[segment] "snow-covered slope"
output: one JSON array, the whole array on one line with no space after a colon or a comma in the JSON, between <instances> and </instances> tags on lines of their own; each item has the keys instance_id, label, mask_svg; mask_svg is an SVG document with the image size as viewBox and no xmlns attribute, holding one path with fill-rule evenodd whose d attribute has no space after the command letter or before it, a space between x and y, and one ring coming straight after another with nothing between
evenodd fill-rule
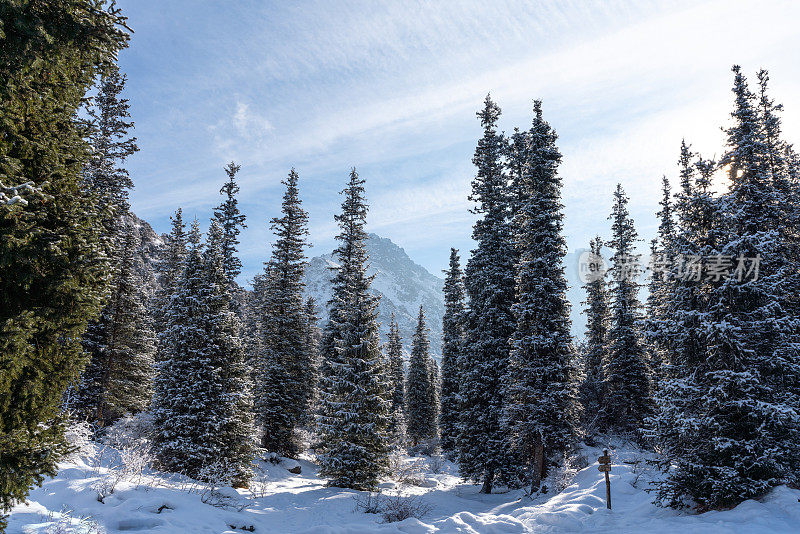
<instances>
[{"instance_id":1,"label":"snow-covered slope","mask_svg":"<svg viewBox=\"0 0 800 534\"><path fill-rule=\"evenodd\" d=\"M149 471L122 476L112 467L115 451L85 455L62 465L59 475L31 493L28 503L16 506L11 513L8 533L75 533L133 531L176 534L181 533L238 533L249 531L264 534L296 532L324 534L383 533L570 533L659 534L796 533L800 524L800 491L780 486L761 501L747 501L732 510L693 515L653 506L652 495L646 492L652 474L641 460L648 455L629 446L613 449L611 477L613 510L606 510L604 480L595 462L599 449L586 449L590 464L575 475L563 491L538 495L532 500L520 492L486 495L478 494L479 487L459 481L454 465L446 461L435 475L430 469L420 474L417 485L400 484L397 479L388 479L380 485L385 496L417 504L428 511L419 517L385 524L379 514L366 513L357 505L367 497L364 493L325 486L325 481L317 477L317 467L307 458L300 460L301 474L291 474L287 469L299 464L293 461L278 466L262 461L261 478L252 484L252 491L221 488L213 499L197 484L182 478ZM106 490L115 479L116 489L98 502L97 488ZM421 461L407 458L403 462Z\"/></svg>"},{"instance_id":2,"label":"snow-covered slope","mask_svg":"<svg viewBox=\"0 0 800 534\"><path fill-rule=\"evenodd\" d=\"M372 285L373 292L381 297L379 308L379 319L381 326L382 341L386 341L391 313L395 313L403 340L404 347L409 351L419 308L422 304L427 316L432 353L438 359L441 352L441 332L444 309L442 288L443 280L412 261L403 249L388 239L370 233L367 245L370 258L369 273L375 275ZM306 275L306 294L314 297L320 309L331 299L331 287L330 280L333 274L330 268L336 266L335 259L331 253L311 258Z\"/></svg>"}]
</instances>

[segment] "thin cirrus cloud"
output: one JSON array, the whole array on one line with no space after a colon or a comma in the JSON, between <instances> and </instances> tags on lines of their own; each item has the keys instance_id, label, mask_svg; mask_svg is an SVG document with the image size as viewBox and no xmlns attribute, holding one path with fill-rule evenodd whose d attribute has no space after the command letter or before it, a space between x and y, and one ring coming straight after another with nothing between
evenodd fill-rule
<instances>
[{"instance_id":1,"label":"thin cirrus cloud","mask_svg":"<svg viewBox=\"0 0 800 534\"><path fill-rule=\"evenodd\" d=\"M532 98L544 98L545 116L560 134L568 247L581 248L594 233L607 233L606 217L614 184L621 180L632 197L633 212L645 237L652 233L661 174L673 175L679 142L684 136L707 155L719 152L730 103L730 65L740 62L751 76L762 66L772 70L774 96L787 105L783 124L790 139L800 132L800 104L789 100L800 88L800 67L792 56L797 47L799 4L787 1L759 2L716 1L699 3L665 2L337 2L283 3L266 7L253 1L191 11L186 3L162 7L162 17L193 16L198 27L217 25L213 47L183 26L174 46L180 66L143 69L137 54L156 62L163 61L149 49L170 44L156 42L165 23L148 19L147 2L123 3L138 34L126 54L138 137L148 139L153 151L140 153L130 163L137 185L132 206L164 231L168 213L180 204L207 218L223 177L221 167L232 158L241 163L242 199L251 221L241 240L247 279L252 276L268 253L266 220L280 208L281 180L292 165L300 171L304 198L311 215L314 252L329 251L335 229L331 219L340 201L337 194L353 164L367 180L371 229L403 245L412 257L436 273L445 266L450 245L469 251L472 218L466 198L472 173L470 157L481 131L474 114L488 91L503 108L502 129L528 126ZM157 83L164 78L187 88L171 92ZM146 92L153 104L137 102L136 90Z\"/></svg>"}]
</instances>

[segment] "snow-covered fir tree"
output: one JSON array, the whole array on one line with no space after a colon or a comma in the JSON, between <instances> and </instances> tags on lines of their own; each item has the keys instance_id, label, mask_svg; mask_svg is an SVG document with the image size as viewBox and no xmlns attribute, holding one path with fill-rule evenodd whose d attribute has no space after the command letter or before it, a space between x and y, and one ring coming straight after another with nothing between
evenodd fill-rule
<instances>
[{"instance_id":1,"label":"snow-covered fir tree","mask_svg":"<svg viewBox=\"0 0 800 534\"><path fill-rule=\"evenodd\" d=\"M445 311L443 318L441 369L441 385L439 427L441 449L449 455L453 456L457 450L458 427L460 414L459 388L461 383L461 372L464 338L463 322L464 310L464 294L463 275L457 248L451 248L449 263L449 269L445 271L444 293Z\"/></svg>"},{"instance_id":2,"label":"snow-covered fir tree","mask_svg":"<svg viewBox=\"0 0 800 534\"><path fill-rule=\"evenodd\" d=\"M638 299L639 284L637 280L640 271L639 256L635 252L635 246L638 236L627 207L628 198L619 183L615 191L612 213L609 218L612 222L612 237L609 244L613 251L611 259L610 323L603 367L604 384L602 417L605 428L623 432L637 432L644 419L651 411L650 372L640 330L641 320L641 305Z\"/></svg>"},{"instance_id":3,"label":"snow-covered fir tree","mask_svg":"<svg viewBox=\"0 0 800 534\"><path fill-rule=\"evenodd\" d=\"M101 79L97 93L88 109L88 114L93 125L90 136L92 155L84 171L83 186L89 195L93 197L103 220L104 234L107 239L109 255L115 257L118 244L115 238L119 230L125 230L119 226L121 217L129 211L129 191L135 186L128 172L123 165L126 159L139 150L135 138L128 133L133 127L130 114L129 100L121 97L127 77L119 72L119 68L115 65Z\"/></svg>"},{"instance_id":4,"label":"snow-covered fir tree","mask_svg":"<svg viewBox=\"0 0 800 534\"><path fill-rule=\"evenodd\" d=\"M272 250L272 256L266 268L270 275L264 277L265 285L262 299L259 353L254 360L255 400L257 420L262 432L262 447L285 456L295 456L300 450L295 430L306 419L313 394L314 359L307 346L307 319L303 294L303 277L306 265L305 249L308 245L308 214L303 210L298 187L299 175L293 168L283 183L286 187L282 205L282 216L271 219L271 227L277 238Z\"/></svg>"},{"instance_id":5,"label":"snow-covered fir tree","mask_svg":"<svg viewBox=\"0 0 800 534\"><path fill-rule=\"evenodd\" d=\"M334 216L341 230L337 237L339 245L334 252L339 264L333 282L333 295L329 308L329 320L325 328L322 344L321 409L317 424L322 438L322 450L320 456L320 475L329 478L328 485L358 489L375 489L380 476L387 470L389 443L388 429L391 417L391 400L389 396L389 379L380 350L377 320L377 298L369 292L372 277L366 274L368 258L365 244L367 237L365 230L367 207L364 197L364 182L353 168L343 194L342 213Z\"/></svg>"},{"instance_id":6,"label":"snow-covered fir tree","mask_svg":"<svg viewBox=\"0 0 800 534\"><path fill-rule=\"evenodd\" d=\"M557 171L562 157L556 145L557 135L542 116L541 101L534 102L534 120L528 135L527 159L518 178L520 204L513 222L518 259L516 270L516 288L517 302L513 308L516 318L516 329L511 338L512 348L505 379L503 433L507 440L512 464L504 466L504 477L514 483L525 480L533 492L537 490L550 465L563 462L565 455L574 442L579 414L575 384L574 354L570 332L569 304L566 296L567 284L564 272L565 240L562 234L563 218L561 199L561 179Z\"/></svg>"},{"instance_id":7,"label":"snow-covered fir tree","mask_svg":"<svg viewBox=\"0 0 800 534\"><path fill-rule=\"evenodd\" d=\"M415 333L413 339L405 389L407 434L412 446L429 442L435 438L437 434L436 378L433 369L434 363L429 352L428 330L423 309L420 307Z\"/></svg>"},{"instance_id":8,"label":"snow-covered fir tree","mask_svg":"<svg viewBox=\"0 0 800 534\"><path fill-rule=\"evenodd\" d=\"M122 235L123 241L113 275L114 282L112 294L100 317L84 337L83 343L91 359L76 388L74 408L79 416L92 421L100 427L113 422L123 416L138 413L148 407L152 393L153 366L155 354L155 334L145 305L144 284L136 268L135 257L138 252L139 240L135 228L127 224Z\"/></svg>"},{"instance_id":9,"label":"snow-covered fir tree","mask_svg":"<svg viewBox=\"0 0 800 534\"><path fill-rule=\"evenodd\" d=\"M221 417L218 422L218 429L214 438L219 444L219 463L225 466L231 484L245 486L251 475L251 464L255 451L254 445L255 431L254 427L252 387L250 381L250 370L246 360L244 347L241 338L241 325L232 303L229 274L225 270L226 253L225 248L226 238L224 230L215 220L211 222L203 258L205 273L205 297L208 313L207 340L211 346L212 363L221 385L221 396L218 400Z\"/></svg>"},{"instance_id":10,"label":"snow-covered fir tree","mask_svg":"<svg viewBox=\"0 0 800 534\"><path fill-rule=\"evenodd\" d=\"M303 388L307 393L306 407L300 420L300 424L307 427L312 427L314 423L314 416L318 402L317 388L319 380L319 346L321 335L316 301L313 296L308 296L305 302L304 309L305 328L304 333L304 366L308 372L303 376L304 382Z\"/></svg>"},{"instance_id":11,"label":"snow-covered fir tree","mask_svg":"<svg viewBox=\"0 0 800 534\"><path fill-rule=\"evenodd\" d=\"M224 272L231 284L235 286L235 280L241 271L242 264L237 255L238 237L242 229L247 227L245 222L246 218L239 209L237 196L240 189L236 181L236 175L242 167L234 162L230 162L225 168L228 179L221 188L219 192L224 196L224 200L214 211L214 218L220 225L223 231L223 237L222 248L224 260Z\"/></svg>"},{"instance_id":12,"label":"snow-covered fir tree","mask_svg":"<svg viewBox=\"0 0 800 534\"><path fill-rule=\"evenodd\" d=\"M182 217L182 210L180 207L171 218L171 229L165 240L164 246L160 249L157 267L157 275L158 287L154 296L152 307L152 314L156 331L159 335L164 329L166 317L166 311L183 269L183 264L187 251L187 237L185 229L185 224Z\"/></svg>"},{"instance_id":13,"label":"snow-covered fir tree","mask_svg":"<svg viewBox=\"0 0 800 534\"><path fill-rule=\"evenodd\" d=\"M661 209L657 213L659 224L657 235L651 242L651 251L649 292L646 304L646 315L644 335L648 345L649 364L655 378L660 376L662 365L666 357L667 343L665 332L671 319L668 311L669 301L672 295L672 285L673 280L669 275L669 267L675 262L674 251L675 239L671 187L669 181L665 175L662 179L662 198L660 202Z\"/></svg>"},{"instance_id":14,"label":"snow-covered fir tree","mask_svg":"<svg viewBox=\"0 0 800 534\"><path fill-rule=\"evenodd\" d=\"M502 414L502 380L505 375L509 351L509 339L516 327L513 312L515 279L514 270L515 255L508 218L510 212L508 182L502 159L505 148L504 136L496 131L501 109L487 95L483 110L478 113L484 133L477 146L473 160L477 168L470 198L478 204L473 213L483 216L475 223L472 236L478 244L465 268L465 286L467 297L467 311L465 315L465 350L462 369L461 414L458 443L460 473L466 479L483 482L482 493L491 493L495 476L505 461L504 441L500 431L500 421Z\"/></svg>"},{"instance_id":15,"label":"snow-covered fir tree","mask_svg":"<svg viewBox=\"0 0 800 534\"><path fill-rule=\"evenodd\" d=\"M153 333L143 303L146 299L143 289L143 282L137 275L134 260L138 245L134 231L125 224L125 216L129 210L128 198L133 182L124 166L124 161L138 150L135 137L130 137L128 132L133 126L130 116L128 100L121 97L127 79L115 65L101 79L97 94L88 110L92 126L89 138L93 153L84 171L82 187L95 202L91 205L97 210L104 242L104 249L112 267L111 290L105 307L100 317L88 325L82 342L91 360L75 389L76 409L79 415L91 419L100 427L129 412L128 407L134 412L143 409L149 401L150 378L140 380L138 391L129 391L129 402L119 398L115 401L119 408L111 408L112 382L119 378L118 386L126 381L125 375L137 374L135 368L148 366L153 357ZM150 372L148 368L144 374L149 377Z\"/></svg>"},{"instance_id":16,"label":"snow-covered fir tree","mask_svg":"<svg viewBox=\"0 0 800 534\"><path fill-rule=\"evenodd\" d=\"M599 235L590 241L590 266L594 269L587 274L587 280L583 287L586 293L586 299L583 303L585 307L583 311L586 315L586 338L583 354L581 383L579 387L579 396L583 411L583 428L590 433L600 430L599 414L603 405L603 390L604 386L603 365L605 359L606 341L609 325L609 305L605 266L602 255L603 241Z\"/></svg>"},{"instance_id":17,"label":"snow-covered fir tree","mask_svg":"<svg viewBox=\"0 0 800 534\"><path fill-rule=\"evenodd\" d=\"M796 445L800 436L800 421L797 390L800 367L795 336L799 325L783 293L793 275L791 263L784 261L782 246L787 244L780 226L790 224L780 206L789 200L772 173L771 154L778 153L777 144L769 140L769 127L739 67L735 65L733 124L726 130L727 144L720 165L728 172L729 191L717 199L719 223L715 248L720 259L730 263L731 276L722 276L708 284L702 327L704 349L701 360L685 370L674 380L683 380L683 389L700 393L691 398L674 388L675 396L659 398L660 429L670 424L676 429L663 435L665 455L673 466L658 495L662 501L679 506L689 499L701 510L731 507L747 499L762 496L776 485L796 479L800 462L800 453ZM760 271L755 274L756 261Z\"/></svg>"},{"instance_id":18,"label":"snow-covered fir tree","mask_svg":"<svg viewBox=\"0 0 800 534\"><path fill-rule=\"evenodd\" d=\"M167 324L161 340L165 358L159 361L153 407L157 459L162 468L195 477L202 476L208 467L224 466L235 485L246 482L253 453L252 407L243 350L238 337L236 316L230 309L227 281L223 266L222 229L213 221L205 251L199 241L199 230L195 221L189 238L190 246L184 262L184 269L167 311Z\"/></svg>"},{"instance_id":19,"label":"snow-covered fir tree","mask_svg":"<svg viewBox=\"0 0 800 534\"><path fill-rule=\"evenodd\" d=\"M406 430L405 409L405 374L402 341L394 313L391 314L388 340L385 346L387 362L390 380L391 400L391 410L392 418L389 431L396 441L404 440Z\"/></svg>"}]
</instances>

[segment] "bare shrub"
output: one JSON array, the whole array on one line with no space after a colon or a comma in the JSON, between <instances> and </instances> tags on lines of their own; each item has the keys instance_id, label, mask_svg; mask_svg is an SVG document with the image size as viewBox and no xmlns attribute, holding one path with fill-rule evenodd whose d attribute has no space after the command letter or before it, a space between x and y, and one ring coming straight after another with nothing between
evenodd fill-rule
<instances>
[{"instance_id":1,"label":"bare shrub","mask_svg":"<svg viewBox=\"0 0 800 534\"><path fill-rule=\"evenodd\" d=\"M93 440L94 430L92 425L85 421L76 421L70 423L66 429L64 434L67 442L72 450L65 460L74 461L83 456L92 457L96 452L96 446Z\"/></svg>"},{"instance_id":2,"label":"bare shrub","mask_svg":"<svg viewBox=\"0 0 800 534\"><path fill-rule=\"evenodd\" d=\"M356 495L354 499L355 503L355 511L371 514L381 514L383 509L384 496L377 492L368 492Z\"/></svg>"},{"instance_id":3,"label":"bare shrub","mask_svg":"<svg viewBox=\"0 0 800 534\"><path fill-rule=\"evenodd\" d=\"M64 506L59 513L58 519L44 531L47 534L105 534L105 530L99 525L95 519L90 516L74 516L72 511ZM51 513L47 520L53 520L53 514Z\"/></svg>"},{"instance_id":4,"label":"bare shrub","mask_svg":"<svg viewBox=\"0 0 800 534\"><path fill-rule=\"evenodd\" d=\"M445 464L445 458L440 454L435 454L431 456L428 462L428 468L431 473L436 474L441 474Z\"/></svg>"},{"instance_id":5,"label":"bare shrub","mask_svg":"<svg viewBox=\"0 0 800 534\"><path fill-rule=\"evenodd\" d=\"M402 521L411 517L421 519L431 511L432 507L426 503L418 496L402 497L398 495L385 498L382 504L382 509L381 514L385 523Z\"/></svg>"},{"instance_id":6,"label":"bare shrub","mask_svg":"<svg viewBox=\"0 0 800 534\"><path fill-rule=\"evenodd\" d=\"M269 475L260 463L253 463L253 475L249 487L253 498L263 498L268 495Z\"/></svg>"},{"instance_id":7,"label":"bare shrub","mask_svg":"<svg viewBox=\"0 0 800 534\"><path fill-rule=\"evenodd\" d=\"M402 485L425 486L426 482L424 474L425 470L425 462L421 459L416 459L409 461L405 461L403 457L400 453L392 453L389 459L389 469L391 477Z\"/></svg>"},{"instance_id":8,"label":"bare shrub","mask_svg":"<svg viewBox=\"0 0 800 534\"><path fill-rule=\"evenodd\" d=\"M225 461L220 461L205 467L200 472L198 478L201 482L199 489L202 502L218 508L229 509L240 511L246 508L247 504L240 496L236 490L230 487L237 475L234 469Z\"/></svg>"}]
</instances>

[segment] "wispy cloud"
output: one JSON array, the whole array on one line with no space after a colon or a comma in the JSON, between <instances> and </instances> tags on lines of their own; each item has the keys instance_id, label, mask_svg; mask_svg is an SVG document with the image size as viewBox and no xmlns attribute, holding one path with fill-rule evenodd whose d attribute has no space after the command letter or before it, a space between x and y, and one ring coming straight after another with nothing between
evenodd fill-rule
<instances>
[{"instance_id":1,"label":"wispy cloud","mask_svg":"<svg viewBox=\"0 0 800 534\"><path fill-rule=\"evenodd\" d=\"M633 199L634 213L645 234L652 227L660 175L674 173L678 144L684 136L708 156L721 148L720 128L729 110L730 65L738 61L751 72L763 66L772 69L775 97L786 104L785 127L789 137L800 137L800 103L790 99L800 93L800 65L796 60L800 3L788 1L630 2L385 2L229 3L196 8L194 3L155 3L127 1L136 33L131 51L126 52L137 128L144 149L132 162L137 185L133 206L165 229L167 213L180 204L202 211L216 203L222 165L233 157L242 163L242 194L253 222L242 238L246 269L257 270L264 258L265 222L279 206L280 180L292 165L300 170L307 205L312 215L312 239L320 248L330 243L339 190L351 165L356 165L368 181L372 228L395 239L433 271L444 265L449 245L470 249L470 221L466 194L473 171L469 159L480 131L474 114L488 90L504 109L503 128L527 127L532 98L544 98L546 117L559 133L564 162L566 225L570 248L582 246L591 234L604 231L613 183L622 180ZM163 39L165 28L175 35L173 41ZM192 25L169 24L191 19Z\"/></svg>"}]
</instances>

